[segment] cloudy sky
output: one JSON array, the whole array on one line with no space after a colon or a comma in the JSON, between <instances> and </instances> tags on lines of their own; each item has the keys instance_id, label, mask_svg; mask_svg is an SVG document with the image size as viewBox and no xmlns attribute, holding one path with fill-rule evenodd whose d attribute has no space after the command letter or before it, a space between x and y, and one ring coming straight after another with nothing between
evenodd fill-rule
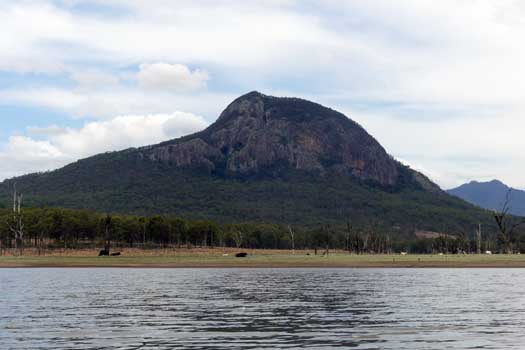
<instances>
[{"instance_id":1,"label":"cloudy sky","mask_svg":"<svg viewBox=\"0 0 525 350\"><path fill-rule=\"evenodd\" d=\"M396 158L424 172L445 189L466 181L498 178L517 188L525 188L525 75L525 2L505 0L417 0L281 1L61 0L16 1L0 0L0 179L31 172L56 168L74 160L101 152L154 143L202 129L215 120L223 108L238 95L255 90L268 94L307 98L339 110L360 123Z\"/></svg>"}]
</instances>

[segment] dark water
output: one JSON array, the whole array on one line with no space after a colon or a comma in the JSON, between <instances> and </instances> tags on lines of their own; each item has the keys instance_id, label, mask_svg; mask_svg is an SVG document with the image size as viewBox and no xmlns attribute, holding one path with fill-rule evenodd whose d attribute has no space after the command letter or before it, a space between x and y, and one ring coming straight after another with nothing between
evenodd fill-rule
<instances>
[{"instance_id":1,"label":"dark water","mask_svg":"<svg viewBox=\"0 0 525 350\"><path fill-rule=\"evenodd\" d=\"M301 348L324 349L336 348L375 349L525 349L525 270L481 269L0 269L0 349L232 349L297 349Z\"/></svg>"}]
</instances>

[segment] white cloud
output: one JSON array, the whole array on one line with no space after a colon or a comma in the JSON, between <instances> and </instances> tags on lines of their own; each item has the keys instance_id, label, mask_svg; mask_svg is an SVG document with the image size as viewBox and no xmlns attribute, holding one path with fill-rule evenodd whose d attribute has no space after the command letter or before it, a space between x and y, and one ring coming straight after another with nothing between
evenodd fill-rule
<instances>
[{"instance_id":1,"label":"white cloud","mask_svg":"<svg viewBox=\"0 0 525 350\"><path fill-rule=\"evenodd\" d=\"M209 78L207 72L197 69L192 71L186 66L179 64L155 63L153 64L141 64L138 71L119 74L114 74L94 69L69 69L68 74L77 85L72 88L41 86L8 88L0 89L0 104L13 105L21 104L48 108L62 111L76 118L91 118L104 119L124 114L155 114L164 113L181 107L196 113L210 116L214 119L225 105L231 101L235 96L230 94L210 93L205 90L206 82ZM220 100L219 104L213 103Z\"/></svg>"},{"instance_id":2,"label":"white cloud","mask_svg":"<svg viewBox=\"0 0 525 350\"><path fill-rule=\"evenodd\" d=\"M55 158L63 156L59 149L47 141L36 141L24 136L11 136L6 151L7 153L11 154L15 157L28 158Z\"/></svg>"},{"instance_id":3,"label":"white cloud","mask_svg":"<svg viewBox=\"0 0 525 350\"><path fill-rule=\"evenodd\" d=\"M206 83L209 78L207 72L196 69L192 72L188 67L180 64L156 63L145 63L140 65L140 70L137 75L138 84L143 88L177 92L188 92L200 89L206 86Z\"/></svg>"},{"instance_id":4,"label":"white cloud","mask_svg":"<svg viewBox=\"0 0 525 350\"><path fill-rule=\"evenodd\" d=\"M82 70L80 71L76 70L71 73L71 78L78 84L77 89L79 91L88 91L102 89L107 89L114 88L118 87L119 83L119 78L112 74L95 70Z\"/></svg>"},{"instance_id":5,"label":"white cloud","mask_svg":"<svg viewBox=\"0 0 525 350\"><path fill-rule=\"evenodd\" d=\"M55 6L49 1L24 1L0 5L0 28L4 34L0 40L1 53L0 69L16 69L21 72L54 72L80 61L122 65L149 62L175 62L185 64L196 62L252 71L257 66L267 72L270 67L276 72L286 72L289 64L295 62L296 67L305 66L303 62L319 61L318 50L312 50L317 44L325 47L342 41L322 28L314 16L294 13L276 2L248 2L234 1L217 6L191 1L179 1L175 7L173 2L158 1L152 6L137 2L112 2L108 4L119 8L118 15L98 16L92 12L73 11ZM97 1L83 1L77 3L92 4ZM103 6L108 2L97 3Z\"/></svg>"},{"instance_id":6,"label":"white cloud","mask_svg":"<svg viewBox=\"0 0 525 350\"><path fill-rule=\"evenodd\" d=\"M48 87L43 88L16 88L0 90L0 103L13 105L14 104L29 105L38 106L62 110L70 110L84 103L87 98L85 95L77 93L73 91L60 88Z\"/></svg>"},{"instance_id":7,"label":"white cloud","mask_svg":"<svg viewBox=\"0 0 525 350\"><path fill-rule=\"evenodd\" d=\"M6 146L0 151L0 161L2 165L0 172L0 179L8 178L41 170L46 170L53 169L66 164L72 159L61 152L61 150L48 141L39 141L23 136L11 136L8 141Z\"/></svg>"},{"instance_id":8,"label":"white cloud","mask_svg":"<svg viewBox=\"0 0 525 350\"><path fill-rule=\"evenodd\" d=\"M389 152L414 168L423 172L446 189L454 187L473 179L482 180L490 180L497 178L518 188L524 186L521 170L525 164L525 156L521 150L525 148L525 140L522 135L525 125L525 119L519 114L512 113L498 118L489 118L470 115L457 119L450 119L445 116L431 120L410 120L395 118L390 115L358 111L346 111L380 141Z\"/></svg>"},{"instance_id":9,"label":"white cloud","mask_svg":"<svg viewBox=\"0 0 525 350\"><path fill-rule=\"evenodd\" d=\"M190 132L194 132L205 128L207 124L202 118L188 113L176 112L171 114L161 114L142 116L121 116L105 121L87 123L80 129L68 129L68 132L59 134L50 138L51 142L59 148L66 150L71 154L81 157L107 151L151 144L182 136Z\"/></svg>"},{"instance_id":10,"label":"white cloud","mask_svg":"<svg viewBox=\"0 0 525 350\"><path fill-rule=\"evenodd\" d=\"M156 143L181 136L204 129L208 124L203 118L189 113L175 112L170 114L140 115L121 116L104 121L90 122L78 129L53 126L46 128L29 128L28 134L43 137L43 140L37 140L27 136L12 136L0 152L0 161L4 165L0 171L0 179L11 177L37 171L51 170L81 158L103 152L147 145Z\"/></svg>"},{"instance_id":11,"label":"white cloud","mask_svg":"<svg viewBox=\"0 0 525 350\"><path fill-rule=\"evenodd\" d=\"M521 154L525 144L519 130L523 128L525 77L525 46L522 39L525 35L525 4L510 0L434 0L274 1L225 1L210 7L209 2L160 0L154 1L126 0L103 1L99 0L26 1L0 2L0 70L20 73L23 78L41 72L50 80L21 87L4 87L0 92L0 103L40 106L60 110L77 117L86 116L109 119L124 114L157 114L175 110L186 110L213 119L239 93L257 89L269 94L284 91L289 95L311 98L340 109L357 111L351 114L383 142L390 152L428 171L445 188L469 178L500 177L516 187L525 187L525 180L519 176L525 169ZM53 78L65 73L70 75L78 85L54 84ZM214 78L207 90L208 72ZM98 6L105 8L99 13L93 9Z\"/></svg>"},{"instance_id":12,"label":"white cloud","mask_svg":"<svg viewBox=\"0 0 525 350\"><path fill-rule=\"evenodd\" d=\"M67 129L60 127L56 125L49 125L51 126L43 127L39 127L31 126L26 129L29 136L38 136L36 137L42 136L46 137L59 135L67 132Z\"/></svg>"},{"instance_id":13,"label":"white cloud","mask_svg":"<svg viewBox=\"0 0 525 350\"><path fill-rule=\"evenodd\" d=\"M175 110L188 110L195 114L207 116L209 120L214 120L227 105L237 96L229 93L213 93L202 91L190 94L174 94L162 91L138 91L132 87L120 86L115 86L109 89L74 89L39 87L22 89L16 88L0 90L0 104L13 105L20 104L57 110L69 114L75 118L89 117L99 119L105 119L112 118L116 115L135 114L160 114Z\"/></svg>"}]
</instances>

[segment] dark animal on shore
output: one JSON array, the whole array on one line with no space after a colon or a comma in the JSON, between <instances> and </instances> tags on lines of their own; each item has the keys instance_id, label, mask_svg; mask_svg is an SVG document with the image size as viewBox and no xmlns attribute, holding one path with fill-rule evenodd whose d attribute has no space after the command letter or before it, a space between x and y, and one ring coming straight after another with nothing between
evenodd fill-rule
<instances>
[{"instance_id":1,"label":"dark animal on shore","mask_svg":"<svg viewBox=\"0 0 525 350\"><path fill-rule=\"evenodd\" d=\"M239 257L246 257L248 254L244 252L240 252L242 253L238 253L234 256Z\"/></svg>"},{"instance_id":2,"label":"dark animal on shore","mask_svg":"<svg viewBox=\"0 0 525 350\"><path fill-rule=\"evenodd\" d=\"M104 250L100 250L98 257L99 256L109 256L110 254L109 250L105 249Z\"/></svg>"},{"instance_id":3,"label":"dark animal on shore","mask_svg":"<svg viewBox=\"0 0 525 350\"><path fill-rule=\"evenodd\" d=\"M120 256L121 254L121 252L114 252L116 253L112 253L109 255L114 256Z\"/></svg>"}]
</instances>

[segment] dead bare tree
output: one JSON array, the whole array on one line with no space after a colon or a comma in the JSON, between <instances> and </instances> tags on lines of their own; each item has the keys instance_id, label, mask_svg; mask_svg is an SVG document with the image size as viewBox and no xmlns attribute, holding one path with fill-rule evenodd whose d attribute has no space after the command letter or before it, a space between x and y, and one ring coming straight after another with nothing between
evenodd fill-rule
<instances>
[{"instance_id":1,"label":"dead bare tree","mask_svg":"<svg viewBox=\"0 0 525 350\"><path fill-rule=\"evenodd\" d=\"M481 237L482 233L481 229L481 225L479 222L478 225L476 232L477 242L477 254L481 254Z\"/></svg>"},{"instance_id":2,"label":"dead bare tree","mask_svg":"<svg viewBox=\"0 0 525 350\"><path fill-rule=\"evenodd\" d=\"M7 222L8 226L14 237L15 241L15 250L18 255L23 255L24 228L23 219L21 211L22 195L18 193L15 184L13 192L13 215L12 220Z\"/></svg>"},{"instance_id":3,"label":"dead bare tree","mask_svg":"<svg viewBox=\"0 0 525 350\"><path fill-rule=\"evenodd\" d=\"M144 217L142 221L143 227L142 226L143 249L144 249L146 245L146 220Z\"/></svg>"},{"instance_id":4,"label":"dead bare tree","mask_svg":"<svg viewBox=\"0 0 525 350\"><path fill-rule=\"evenodd\" d=\"M509 212L511 208L510 204L511 202L511 195L512 189L509 189L507 192L504 203L501 210L494 213L494 217L496 221L499 231L502 240L507 254L511 254L513 251L512 244L513 234L516 228L523 224L523 222L514 223L510 223L509 216Z\"/></svg>"},{"instance_id":5,"label":"dead bare tree","mask_svg":"<svg viewBox=\"0 0 525 350\"><path fill-rule=\"evenodd\" d=\"M292 254L295 254L295 243L294 236L295 234L290 225L288 225L288 227L291 239L292 250Z\"/></svg>"},{"instance_id":6,"label":"dead bare tree","mask_svg":"<svg viewBox=\"0 0 525 350\"><path fill-rule=\"evenodd\" d=\"M44 245L44 234L46 234L42 231L38 234L37 243L37 248L38 254L39 256L45 254Z\"/></svg>"},{"instance_id":7,"label":"dead bare tree","mask_svg":"<svg viewBox=\"0 0 525 350\"><path fill-rule=\"evenodd\" d=\"M345 250L349 252L351 251L350 246L350 237L352 230L352 228L349 222L347 222L347 230L345 236Z\"/></svg>"},{"instance_id":8,"label":"dead bare tree","mask_svg":"<svg viewBox=\"0 0 525 350\"><path fill-rule=\"evenodd\" d=\"M104 251L106 251L108 255L110 254L111 244L111 238L113 226L113 220L112 218L109 214L105 216L104 223L104 228L105 232L104 243Z\"/></svg>"},{"instance_id":9,"label":"dead bare tree","mask_svg":"<svg viewBox=\"0 0 525 350\"><path fill-rule=\"evenodd\" d=\"M235 231L233 235L233 238L236 244L236 247L239 248L241 247L243 239L243 235L241 231Z\"/></svg>"},{"instance_id":10,"label":"dead bare tree","mask_svg":"<svg viewBox=\"0 0 525 350\"><path fill-rule=\"evenodd\" d=\"M368 244L370 236L370 233L367 232L364 238L363 243L363 251L365 252L369 252L367 251L368 247Z\"/></svg>"}]
</instances>

